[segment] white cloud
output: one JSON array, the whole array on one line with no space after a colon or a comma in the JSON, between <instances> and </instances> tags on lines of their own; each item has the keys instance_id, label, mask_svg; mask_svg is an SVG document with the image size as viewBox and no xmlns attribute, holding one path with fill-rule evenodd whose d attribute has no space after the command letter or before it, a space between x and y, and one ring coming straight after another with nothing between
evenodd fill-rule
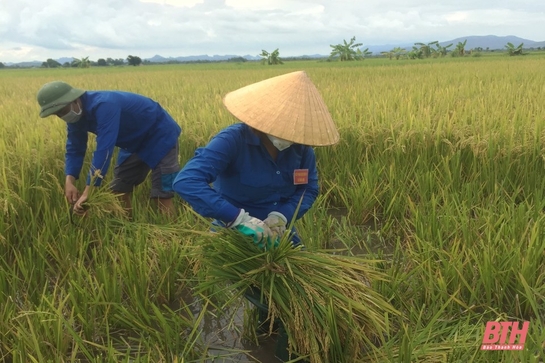
<instances>
[{"instance_id":1,"label":"white cloud","mask_svg":"<svg viewBox=\"0 0 545 363\"><path fill-rule=\"evenodd\" d=\"M469 17L467 12L461 11L457 11L445 15L444 17L447 21L447 22L452 24L465 22L468 18Z\"/></svg>"},{"instance_id":2,"label":"white cloud","mask_svg":"<svg viewBox=\"0 0 545 363\"><path fill-rule=\"evenodd\" d=\"M148 3L153 3L157 4L174 6L181 7L192 7L196 5L196 4L200 4L203 3L203 0L140 0L141 2Z\"/></svg>"},{"instance_id":3,"label":"white cloud","mask_svg":"<svg viewBox=\"0 0 545 363\"><path fill-rule=\"evenodd\" d=\"M545 41L545 3L541 0L496 1L486 0L430 1L420 0L370 0L366 1L344 0L327 1L291 0L42 0L37 7L35 0L2 1L0 13L0 61L7 62L13 61L44 60L48 58L89 56L93 61L101 57L125 58L129 53L146 58L158 54L165 56L177 56L203 54L259 54L261 49L272 50L279 48L283 56L320 53L329 54L329 45L356 36L358 41L367 45L401 43L436 40L443 41L470 35L515 35L532 40Z\"/></svg>"}]
</instances>

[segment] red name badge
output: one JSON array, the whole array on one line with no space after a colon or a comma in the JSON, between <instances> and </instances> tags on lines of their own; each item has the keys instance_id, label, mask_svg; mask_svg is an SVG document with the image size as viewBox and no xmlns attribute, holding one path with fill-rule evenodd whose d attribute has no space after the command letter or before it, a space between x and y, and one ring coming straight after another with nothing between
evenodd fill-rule
<instances>
[{"instance_id":1,"label":"red name badge","mask_svg":"<svg viewBox=\"0 0 545 363\"><path fill-rule=\"evenodd\" d=\"M294 172L294 185L308 184L308 169L295 169Z\"/></svg>"}]
</instances>

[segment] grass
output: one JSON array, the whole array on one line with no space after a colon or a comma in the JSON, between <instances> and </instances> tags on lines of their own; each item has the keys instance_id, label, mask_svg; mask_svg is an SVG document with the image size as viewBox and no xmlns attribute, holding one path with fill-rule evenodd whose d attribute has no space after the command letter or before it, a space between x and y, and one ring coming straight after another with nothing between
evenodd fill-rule
<instances>
[{"instance_id":1,"label":"grass","mask_svg":"<svg viewBox=\"0 0 545 363\"><path fill-rule=\"evenodd\" d=\"M317 362L354 358L370 362L539 362L544 360L545 282L545 203L544 110L541 97L545 93L544 56L508 57L496 56L421 61L374 59L351 63L291 62L273 67L250 64L175 65L118 68L5 70L0 71L0 294L0 361L203 362L210 351L197 329L208 309L204 304L200 314L194 314L183 298L186 290L215 307L234 301L230 289L197 289L213 281L210 266L215 259L202 248L228 248L229 236L210 240L208 223L194 214L183 201L177 198L178 216L170 222L157 215L147 199L149 185L142 185L133 196L134 216L130 222L118 211L115 197L97 188L87 217L72 222L63 194L64 125L59 119L39 119L35 94L42 84L58 78L85 89L120 89L149 95L168 109L183 128L179 160L184 163L219 130L235 121L222 106L222 95L246 84L295 70L305 69L323 96L342 135L339 145L316 149L322 195L297 226L309 253L301 255L291 251L250 254L250 249L227 255L218 268L243 268L256 274L226 276L232 284L260 281L273 311L284 317L290 336L291 348ZM349 319L342 309L355 295L321 297L322 305L308 302L308 292L290 290L292 277L308 290L333 275L339 279L339 287L357 295L368 290L387 312L390 305L395 311L367 321L383 338L380 344L342 344L343 332L326 337L317 333L317 326L343 327L339 319ZM524 351L479 351L485 324L489 321L531 321ZM324 270L322 258L374 267L367 290L350 276ZM291 300L286 294L293 294L308 307L306 319L290 318ZM247 266L280 260L285 271L294 271L280 276ZM330 353L316 354L316 345ZM345 211L340 217L330 210Z\"/></svg>"}]
</instances>

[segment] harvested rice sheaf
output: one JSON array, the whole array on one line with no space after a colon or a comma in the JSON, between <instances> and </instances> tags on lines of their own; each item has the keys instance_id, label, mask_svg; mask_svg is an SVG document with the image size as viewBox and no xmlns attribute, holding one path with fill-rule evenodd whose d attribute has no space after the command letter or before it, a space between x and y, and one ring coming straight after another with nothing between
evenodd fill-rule
<instances>
[{"instance_id":1,"label":"harvested rice sheaf","mask_svg":"<svg viewBox=\"0 0 545 363\"><path fill-rule=\"evenodd\" d=\"M108 187L98 187L94 186L95 180L102 177L99 169L91 179L91 185L87 201L83 205L85 211L84 215L88 215L97 220L102 220L106 218L113 217L122 219L128 216L127 212L123 207L119 199L119 195L110 191Z\"/></svg>"},{"instance_id":2,"label":"harvested rice sheaf","mask_svg":"<svg viewBox=\"0 0 545 363\"><path fill-rule=\"evenodd\" d=\"M398 313L385 298L371 288L371 281L384 280L385 276L373 267L378 261L354 257L340 256L317 251L306 251L299 248L293 248L287 239L282 240L278 247L265 251L258 249L249 238L232 231L225 231L201 240L202 266L206 271L206 280L198 286L201 291L222 286L234 292L238 298L250 287L262 291L262 301L267 304L270 320L280 319L284 324L289 340L289 349L297 355L304 356L311 362L354 362L369 353L386 332L388 315Z\"/></svg>"}]
</instances>

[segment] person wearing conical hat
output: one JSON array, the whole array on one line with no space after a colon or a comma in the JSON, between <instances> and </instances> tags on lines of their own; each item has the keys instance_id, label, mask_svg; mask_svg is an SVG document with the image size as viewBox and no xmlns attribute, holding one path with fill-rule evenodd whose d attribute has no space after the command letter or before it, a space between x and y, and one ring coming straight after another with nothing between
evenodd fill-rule
<instances>
[{"instance_id":1,"label":"person wearing conical hat","mask_svg":"<svg viewBox=\"0 0 545 363\"><path fill-rule=\"evenodd\" d=\"M229 126L218 133L206 146L197 149L193 158L189 160L174 180L173 189L202 216L217 219L223 226L248 230L256 242L273 240L282 235L293 218L299 219L307 212L314 202L319 192L314 147L338 143L339 135L329 112L320 94L305 72L298 71L264 80L228 93L223 100L225 107L241 122ZM300 244L300 237L293 230L292 245Z\"/></svg>"},{"instance_id":2,"label":"person wearing conical hat","mask_svg":"<svg viewBox=\"0 0 545 363\"><path fill-rule=\"evenodd\" d=\"M75 213L83 213L83 204L87 201L91 184L99 186L108 170L115 146L120 147L117 163L114 169L114 179L110 185L112 191L120 194L126 210L131 211L131 193L134 187L144 181L151 170L152 184L151 197L157 200L160 211L171 215L174 211L172 182L180 169L178 158L178 140L182 129L159 103L142 95L119 91L87 91L73 87L66 82L54 81L43 85L37 94L37 100L40 106L40 118L54 115L66 122L67 128L67 136L65 160L65 196L72 205ZM94 152L84 191L80 194L75 184L80 175L87 147L88 133L96 134L96 148Z\"/></svg>"}]
</instances>

